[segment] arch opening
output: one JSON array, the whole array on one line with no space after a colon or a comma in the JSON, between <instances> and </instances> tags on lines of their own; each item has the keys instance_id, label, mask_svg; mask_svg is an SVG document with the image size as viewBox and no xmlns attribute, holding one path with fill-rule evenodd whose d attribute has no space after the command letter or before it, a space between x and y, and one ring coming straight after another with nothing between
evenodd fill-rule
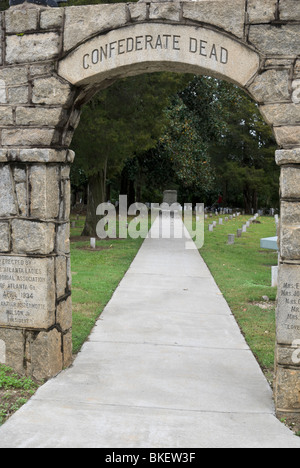
<instances>
[{"instance_id":1,"label":"arch opening","mask_svg":"<svg viewBox=\"0 0 300 468\"><path fill-rule=\"evenodd\" d=\"M138 201L144 202L143 201L145 200L143 200L139 198L138 197ZM226 216L224 213L224 218ZM165 69L168 70L168 67ZM273 154L274 154L274 153L273 152ZM123 192L122 191L122 193L123 193ZM109 196L109 198L110 198L110 197ZM226 205L225 204L225 206L226 206ZM274 227L275 227L275 226L274 225Z\"/></svg>"}]
</instances>

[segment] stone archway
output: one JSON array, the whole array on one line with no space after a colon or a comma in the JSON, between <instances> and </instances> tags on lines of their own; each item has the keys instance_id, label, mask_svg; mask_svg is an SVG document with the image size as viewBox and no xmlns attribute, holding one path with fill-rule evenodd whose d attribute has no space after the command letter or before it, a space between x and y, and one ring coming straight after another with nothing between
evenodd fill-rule
<instances>
[{"instance_id":1,"label":"stone archway","mask_svg":"<svg viewBox=\"0 0 300 468\"><path fill-rule=\"evenodd\" d=\"M0 177L0 361L12 366L19 372L39 378L50 378L71 362L71 288L69 237L70 189L69 171L74 155L68 148L79 119L81 105L100 89L108 86L118 78L132 74L163 70L210 74L234 82L247 91L259 105L264 118L273 127L279 148L275 157L281 168L281 207L279 283L278 294L275 398L278 415L300 416L300 369L297 351L300 329L299 295L300 281L300 165L300 61L298 57L300 44L300 3L295 0L200 0L196 2L170 2L119 4L58 8L42 8L29 4L13 7L2 13L0 87L1 125Z\"/></svg>"}]
</instances>

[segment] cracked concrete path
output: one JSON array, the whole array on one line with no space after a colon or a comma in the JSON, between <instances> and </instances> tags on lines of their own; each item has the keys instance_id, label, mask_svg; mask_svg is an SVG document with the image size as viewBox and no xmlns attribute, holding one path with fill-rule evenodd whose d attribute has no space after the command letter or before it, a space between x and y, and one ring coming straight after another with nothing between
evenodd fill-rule
<instances>
[{"instance_id":1,"label":"cracked concrete path","mask_svg":"<svg viewBox=\"0 0 300 468\"><path fill-rule=\"evenodd\" d=\"M0 448L9 448L235 448L300 448L300 440L276 419L271 390L258 364L246 343L227 304L198 251L185 249L185 239L148 239L144 244L97 323L71 368L64 371L41 387L30 401L0 428ZM176 218L173 222L176 232L182 228L182 221ZM158 232L158 219L151 232Z\"/></svg>"}]
</instances>

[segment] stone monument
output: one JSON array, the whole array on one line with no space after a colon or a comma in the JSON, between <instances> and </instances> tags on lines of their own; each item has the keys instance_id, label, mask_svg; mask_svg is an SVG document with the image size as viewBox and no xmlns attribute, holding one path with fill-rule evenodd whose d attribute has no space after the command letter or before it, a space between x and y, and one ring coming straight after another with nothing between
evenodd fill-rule
<instances>
[{"instance_id":1,"label":"stone monument","mask_svg":"<svg viewBox=\"0 0 300 468\"><path fill-rule=\"evenodd\" d=\"M281 219L279 231L280 249L278 287L275 399L277 414L281 417L300 417L300 363L297 357L297 344L300 338L299 286L300 282L300 247L299 236L300 214L300 2L296 0L200 0L202 1L120 3L54 8L31 4L13 6L1 13L0 80L0 361L12 366L21 373L39 378L49 378L70 364L72 355L71 338L71 286L69 232L70 194L69 171L74 155L69 146L79 120L81 107L97 92L120 78L147 72L168 71L207 75L233 82L253 97L267 123L271 126L278 145L276 160L281 169Z\"/></svg>"},{"instance_id":2,"label":"stone monument","mask_svg":"<svg viewBox=\"0 0 300 468\"><path fill-rule=\"evenodd\" d=\"M177 203L177 191L175 190L165 190L163 194L163 203L167 203L168 205L172 205Z\"/></svg>"}]
</instances>

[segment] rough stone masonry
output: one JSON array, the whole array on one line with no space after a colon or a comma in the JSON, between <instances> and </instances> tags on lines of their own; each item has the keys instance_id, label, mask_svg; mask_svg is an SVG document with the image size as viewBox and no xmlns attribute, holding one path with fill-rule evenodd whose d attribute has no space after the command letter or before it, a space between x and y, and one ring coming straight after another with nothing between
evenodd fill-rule
<instances>
[{"instance_id":1,"label":"rough stone masonry","mask_svg":"<svg viewBox=\"0 0 300 468\"><path fill-rule=\"evenodd\" d=\"M10 8L1 14L0 73L0 360L22 373L40 379L51 377L70 364L72 354L71 285L69 235L70 189L69 170L75 154L68 148L79 120L81 106L99 90L106 87L119 78L135 74L162 70L206 74L234 82L247 91L258 104L265 119L272 127L279 147L275 159L281 167L281 205L280 254L277 323L275 399L278 416L300 418L300 369L297 351L300 337L300 29L300 0L199 0L182 2L147 2L55 8L26 4Z\"/></svg>"}]
</instances>

